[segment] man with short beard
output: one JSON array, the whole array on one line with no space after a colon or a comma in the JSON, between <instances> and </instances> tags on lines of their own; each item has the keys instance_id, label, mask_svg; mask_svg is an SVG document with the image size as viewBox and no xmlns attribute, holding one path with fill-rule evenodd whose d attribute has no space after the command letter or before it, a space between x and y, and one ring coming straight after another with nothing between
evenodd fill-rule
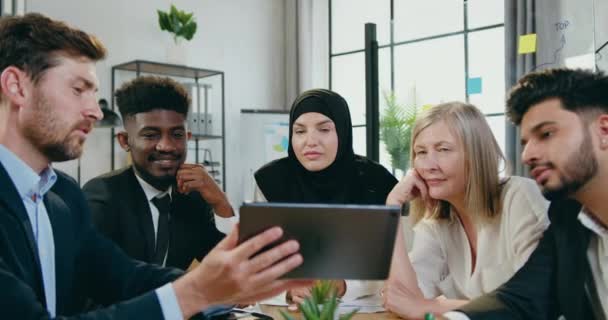
<instances>
[{"instance_id":1,"label":"man with short beard","mask_svg":"<svg viewBox=\"0 0 608 320\"><path fill-rule=\"evenodd\" d=\"M141 261L185 269L196 259L201 260L224 236L216 228L214 220L222 232L229 232L233 211L225 195L202 165L185 164L188 140L191 134L187 127L187 118L191 100L185 88L172 79L144 75L126 83L115 93L117 105L122 116L125 130L118 133L117 138L123 149L131 155L132 165L92 179L83 188L91 209L93 221L98 230L116 243L130 256ZM166 207L161 203L164 199Z\"/></svg>"},{"instance_id":2,"label":"man with short beard","mask_svg":"<svg viewBox=\"0 0 608 320\"><path fill-rule=\"evenodd\" d=\"M299 285L311 285L304 281L282 281L277 279L302 263L298 242L288 241L258 255L259 250L280 239L283 234L281 228L272 228L240 244L236 228L213 249L194 270L186 274L180 271L142 263L130 258L92 227L88 205L77 183L66 175L53 169L50 162L69 160L80 156L83 144L94 123L103 117L97 101L98 81L94 64L105 57L106 50L98 39L80 30L38 14L0 18L0 306L0 318L5 319L181 319L188 318L214 305L242 303L262 300ZM79 315L88 300L103 305L101 309Z\"/></svg>"},{"instance_id":3,"label":"man with short beard","mask_svg":"<svg viewBox=\"0 0 608 320\"><path fill-rule=\"evenodd\" d=\"M541 188L544 195L552 201L549 211L551 223L535 251L524 266L506 283L493 292L474 300L457 311L445 314L450 319L556 319L560 316L570 319L608 319L608 77L600 72L596 73L580 70L554 69L530 74L522 78L511 92L507 104L507 112L512 121L521 127L522 161L530 167L530 174Z\"/></svg>"}]
</instances>

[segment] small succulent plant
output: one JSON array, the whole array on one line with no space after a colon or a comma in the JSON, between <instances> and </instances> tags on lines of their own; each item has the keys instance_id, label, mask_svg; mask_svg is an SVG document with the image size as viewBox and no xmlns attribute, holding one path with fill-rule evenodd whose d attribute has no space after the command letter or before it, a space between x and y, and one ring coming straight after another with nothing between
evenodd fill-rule
<instances>
[{"instance_id":1,"label":"small succulent plant","mask_svg":"<svg viewBox=\"0 0 608 320\"><path fill-rule=\"evenodd\" d=\"M311 296L307 298L298 306L303 320L333 320L339 304L336 289L330 280L322 280L315 283L311 291ZM359 310L355 310L347 314L339 316L339 320L349 320ZM280 312L285 320L295 320L295 317L283 311Z\"/></svg>"}]
</instances>

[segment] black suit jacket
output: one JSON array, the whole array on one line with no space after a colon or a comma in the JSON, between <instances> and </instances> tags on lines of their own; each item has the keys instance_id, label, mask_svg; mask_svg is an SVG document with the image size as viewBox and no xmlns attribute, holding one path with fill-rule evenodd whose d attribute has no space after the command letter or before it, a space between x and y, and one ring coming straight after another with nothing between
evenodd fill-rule
<instances>
[{"instance_id":1,"label":"black suit jacket","mask_svg":"<svg viewBox=\"0 0 608 320\"><path fill-rule=\"evenodd\" d=\"M155 239L152 218L147 198L131 167L127 167L95 178L84 185L83 190L91 209L93 222L99 231L117 244L131 257L149 263L153 260L155 244ZM185 195L173 191L170 225L170 240L166 265L186 270L194 258L201 260L225 235L217 230L211 208L196 191Z\"/></svg>"},{"instance_id":2,"label":"black suit jacket","mask_svg":"<svg viewBox=\"0 0 608 320\"><path fill-rule=\"evenodd\" d=\"M90 299L100 304L112 306L82 315L77 319L162 319L162 313L156 295L152 290L177 278L182 273L174 269L164 269L157 266L143 264L128 257L117 246L97 233L90 222L89 210L82 192L73 180L58 171L58 178L52 189L45 196L44 201L52 227L55 247L56 293L56 307L58 318L63 319L74 315L82 310L85 300ZM50 317L47 312L40 265L32 229L22 200L4 167L0 163L0 319L45 319Z\"/></svg>"},{"instance_id":3,"label":"black suit jacket","mask_svg":"<svg viewBox=\"0 0 608 320\"><path fill-rule=\"evenodd\" d=\"M568 320L581 319L597 319L592 310L589 296L585 291L585 278L591 276L588 262L587 253L591 232L578 221L577 217L581 209L580 204L572 200L552 201L549 211L551 225L545 232L537 248L526 263L510 280L493 292L472 301L460 309L473 320L482 319L556 319L560 315L564 315ZM597 295L597 291L592 294Z\"/></svg>"}]
</instances>

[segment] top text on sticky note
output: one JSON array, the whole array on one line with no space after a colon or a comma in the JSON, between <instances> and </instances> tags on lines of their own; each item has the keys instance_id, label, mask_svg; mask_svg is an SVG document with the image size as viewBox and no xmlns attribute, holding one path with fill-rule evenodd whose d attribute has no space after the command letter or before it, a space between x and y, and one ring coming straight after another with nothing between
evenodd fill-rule
<instances>
[{"instance_id":1,"label":"top text on sticky note","mask_svg":"<svg viewBox=\"0 0 608 320\"><path fill-rule=\"evenodd\" d=\"M519 39L519 46L518 53L521 54L525 54L532 53L536 52L537 48L537 34L533 33L531 34L521 35Z\"/></svg>"}]
</instances>

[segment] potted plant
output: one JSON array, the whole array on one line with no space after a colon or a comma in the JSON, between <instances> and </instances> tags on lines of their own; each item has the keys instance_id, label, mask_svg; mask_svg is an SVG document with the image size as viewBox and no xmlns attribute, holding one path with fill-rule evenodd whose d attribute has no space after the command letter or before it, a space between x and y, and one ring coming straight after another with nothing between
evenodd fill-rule
<instances>
[{"instance_id":1,"label":"potted plant","mask_svg":"<svg viewBox=\"0 0 608 320\"><path fill-rule=\"evenodd\" d=\"M391 165L393 169L397 169L405 171L409 165L412 128L416 119L418 109L415 104L407 106L400 105L394 93L384 93L384 97L386 105L384 112L380 119L380 139L385 143L387 151L391 158Z\"/></svg>"},{"instance_id":2,"label":"potted plant","mask_svg":"<svg viewBox=\"0 0 608 320\"><path fill-rule=\"evenodd\" d=\"M197 25L192 12L190 14L178 9L172 4L168 13L157 9L159 27L163 31L167 31L173 35L173 46L169 48L167 55L168 60L175 63L186 64L187 57L182 43L182 39L189 41L192 39L197 30Z\"/></svg>"},{"instance_id":3,"label":"potted plant","mask_svg":"<svg viewBox=\"0 0 608 320\"><path fill-rule=\"evenodd\" d=\"M316 282L311 291L311 296L305 299L298 307L302 315L301 319L308 320L349 320L359 310L354 310L347 314L337 317L337 312L339 304L336 288L335 288L330 280L323 280ZM281 314L284 320L296 320L293 316L281 310Z\"/></svg>"}]
</instances>

